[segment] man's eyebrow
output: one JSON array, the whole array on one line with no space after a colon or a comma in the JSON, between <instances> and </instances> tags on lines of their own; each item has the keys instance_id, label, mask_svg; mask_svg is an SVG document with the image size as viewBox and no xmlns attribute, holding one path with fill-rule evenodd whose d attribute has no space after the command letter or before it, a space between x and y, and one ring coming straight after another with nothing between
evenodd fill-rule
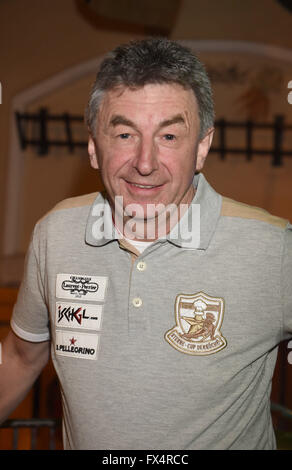
<instances>
[{"instance_id":1,"label":"man's eyebrow","mask_svg":"<svg viewBox=\"0 0 292 470\"><path fill-rule=\"evenodd\" d=\"M123 125L131 127L135 129L137 129L137 127L134 122L130 120L124 116L120 115L115 115L111 118L110 123L110 125L114 127L115 127L119 125ZM181 124L186 125L186 123L184 117L180 114L174 116L159 123L159 129L175 124Z\"/></svg>"},{"instance_id":2,"label":"man's eyebrow","mask_svg":"<svg viewBox=\"0 0 292 470\"><path fill-rule=\"evenodd\" d=\"M115 115L111 118L110 123L110 125L114 127L119 125L123 125L131 127L136 128L136 126L132 121L121 115Z\"/></svg>"},{"instance_id":3,"label":"man's eyebrow","mask_svg":"<svg viewBox=\"0 0 292 470\"><path fill-rule=\"evenodd\" d=\"M161 128L169 126L175 124L182 124L186 125L186 124L185 120L181 114L177 114L179 115L176 115L171 118L167 119L163 121L159 124L159 128Z\"/></svg>"}]
</instances>

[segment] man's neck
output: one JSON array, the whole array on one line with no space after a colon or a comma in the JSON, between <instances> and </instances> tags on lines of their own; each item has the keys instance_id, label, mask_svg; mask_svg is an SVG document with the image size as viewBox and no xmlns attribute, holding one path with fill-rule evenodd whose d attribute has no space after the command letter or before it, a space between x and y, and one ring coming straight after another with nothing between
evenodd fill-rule
<instances>
[{"instance_id":1,"label":"man's neck","mask_svg":"<svg viewBox=\"0 0 292 470\"><path fill-rule=\"evenodd\" d=\"M195 187L189 202L180 204L179 206L172 204L166 207L167 208L156 215L156 216L145 218L135 216L119 215L116 218L113 212L113 223L120 234L124 237L130 240L134 240L144 242L152 242L169 234L171 231L179 222L188 209L196 191Z\"/></svg>"}]
</instances>

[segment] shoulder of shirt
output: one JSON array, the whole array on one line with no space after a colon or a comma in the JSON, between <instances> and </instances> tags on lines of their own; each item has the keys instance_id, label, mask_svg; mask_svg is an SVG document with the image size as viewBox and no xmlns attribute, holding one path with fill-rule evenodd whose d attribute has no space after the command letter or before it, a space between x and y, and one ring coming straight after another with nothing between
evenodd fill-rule
<instances>
[{"instance_id":1,"label":"shoulder of shirt","mask_svg":"<svg viewBox=\"0 0 292 470\"><path fill-rule=\"evenodd\" d=\"M87 194L75 197L65 199L59 202L41 218L38 222L40 222L47 218L49 216L60 211L67 210L65 211L81 208L91 207L99 193L100 192L95 192L93 193Z\"/></svg>"},{"instance_id":2,"label":"shoulder of shirt","mask_svg":"<svg viewBox=\"0 0 292 470\"><path fill-rule=\"evenodd\" d=\"M238 218L254 220L264 222L268 224L282 229L291 228L291 224L289 227L289 221L285 219L271 214L267 211L261 208L236 201L226 197L222 197L221 216Z\"/></svg>"}]
</instances>

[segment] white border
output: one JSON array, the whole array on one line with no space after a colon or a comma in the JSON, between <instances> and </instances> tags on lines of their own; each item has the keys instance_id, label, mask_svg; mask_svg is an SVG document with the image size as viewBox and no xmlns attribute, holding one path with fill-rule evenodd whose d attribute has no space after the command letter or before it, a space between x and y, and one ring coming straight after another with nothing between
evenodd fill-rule
<instances>
[{"instance_id":1,"label":"white border","mask_svg":"<svg viewBox=\"0 0 292 470\"><path fill-rule=\"evenodd\" d=\"M103 56L99 56L84 63L79 64L64 71L16 95L12 101L10 116L10 140L8 158L7 181L5 200L5 217L3 233L3 241L2 252L4 256L13 255L18 254L19 238L19 211L22 192L23 174L25 163L24 158L24 154L19 145L19 141L15 119L15 111L24 111L27 105L43 96L67 85L91 73L95 73ZM230 52L245 53L259 56L269 58L276 61L292 63L292 52L291 50L270 45L244 41L202 40L181 40L180 42L197 52Z\"/></svg>"}]
</instances>

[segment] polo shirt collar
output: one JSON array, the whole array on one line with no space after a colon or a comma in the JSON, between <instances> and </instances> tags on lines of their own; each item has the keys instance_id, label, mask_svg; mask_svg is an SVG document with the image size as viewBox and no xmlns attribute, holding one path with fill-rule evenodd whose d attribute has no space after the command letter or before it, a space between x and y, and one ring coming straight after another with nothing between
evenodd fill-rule
<instances>
[{"instance_id":1,"label":"polo shirt collar","mask_svg":"<svg viewBox=\"0 0 292 470\"><path fill-rule=\"evenodd\" d=\"M99 193L91 207L87 222L86 232L85 236L85 240L89 245L98 246L102 246L110 242L119 238L117 230L115 228L112 217L112 213L110 205L106 197L105 193Z\"/></svg>"},{"instance_id":2,"label":"polo shirt collar","mask_svg":"<svg viewBox=\"0 0 292 470\"><path fill-rule=\"evenodd\" d=\"M190 206L179 222L164 239L160 239L160 242L167 241L173 244L185 248L206 250L214 234L220 215L221 210L222 198L209 184L202 173L195 175L193 183L196 189L196 193ZM89 245L98 246L102 246L108 243L119 239L120 237L113 223L112 212L108 201L103 193L99 193L91 207L87 222L85 240ZM190 237L191 228L196 231L196 236ZM199 210L199 227L196 223ZM199 236L197 232L199 228Z\"/></svg>"},{"instance_id":3,"label":"polo shirt collar","mask_svg":"<svg viewBox=\"0 0 292 470\"><path fill-rule=\"evenodd\" d=\"M196 189L196 192L188 210L179 221L178 227L176 227L168 234L167 239L174 244L185 248L206 250L214 234L221 212L222 198L211 186L207 181L201 172L194 177L193 183ZM190 237L191 228L195 236ZM199 227L198 224L198 216L199 218Z\"/></svg>"}]
</instances>

